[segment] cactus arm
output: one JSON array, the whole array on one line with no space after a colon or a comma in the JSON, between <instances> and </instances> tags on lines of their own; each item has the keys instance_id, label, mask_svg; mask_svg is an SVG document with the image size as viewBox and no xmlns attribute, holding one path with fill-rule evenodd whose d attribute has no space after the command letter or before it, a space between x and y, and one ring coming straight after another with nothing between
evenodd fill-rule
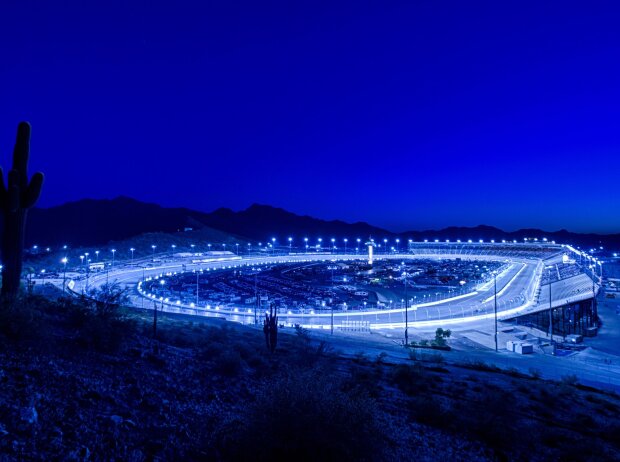
<instances>
[{"instance_id":1,"label":"cactus arm","mask_svg":"<svg viewBox=\"0 0 620 462\"><path fill-rule=\"evenodd\" d=\"M31 208L36 202L39 198L43 183L44 179L44 175L40 172L36 172L33 176L22 198L22 206L25 208Z\"/></svg>"},{"instance_id":2,"label":"cactus arm","mask_svg":"<svg viewBox=\"0 0 620 462\"><path fill-rule=\"evenodd\" d=\"M31 126L26 122L21 122L18 127L16 141L13 156L13 170L19 171L18 181L19 181L18 185L22 188L26 188L28 184L27 169L27 165L29 157Z\"/></svg>"}]
</instances>

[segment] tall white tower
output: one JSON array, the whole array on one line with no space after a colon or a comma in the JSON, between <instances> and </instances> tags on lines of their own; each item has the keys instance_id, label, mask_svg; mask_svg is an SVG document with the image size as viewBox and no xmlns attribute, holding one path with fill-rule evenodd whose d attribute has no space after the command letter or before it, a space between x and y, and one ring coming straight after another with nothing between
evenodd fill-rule
<instances>
[{"instance_id":1,"label":"tall white tower","mask_svg":"<svg viewBox=\"0 0 620 462\"><path fill-rule=\"evenodd\" d=\"M365 245L368 247L368 264L372 265L373 263L373 248L375 247L375 243L373 239L371 237L368 242L367 241Z\"/></svg>"}]
</instances>

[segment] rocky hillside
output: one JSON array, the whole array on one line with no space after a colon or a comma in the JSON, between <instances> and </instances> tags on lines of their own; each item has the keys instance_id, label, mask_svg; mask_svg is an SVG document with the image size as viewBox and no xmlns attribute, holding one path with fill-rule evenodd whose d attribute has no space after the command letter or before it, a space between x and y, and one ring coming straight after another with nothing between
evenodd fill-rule
<instances>
[{"instance_id":1,"label":"rocky hillside","mask_svg":"<svg viewBox=\"0 0 620 462\"><path fill-rule=\"evenodd\" d=\"M23 300L18 309L0 309L0 460L335 460L533 460L617 460L620 449L620 398L580 386L571 376L555 383L509 371L502 371L481 363L454 364L439 354L412 355L408 362L392 365L383 354L371 358L361 353L349 358L332 350L329 344L317 342L308 331L281 331L277 351L269 355L261 331L208 319L160 316L155 341L150 313L137 315L69 301Z\"/></svg>"}]
</instances>

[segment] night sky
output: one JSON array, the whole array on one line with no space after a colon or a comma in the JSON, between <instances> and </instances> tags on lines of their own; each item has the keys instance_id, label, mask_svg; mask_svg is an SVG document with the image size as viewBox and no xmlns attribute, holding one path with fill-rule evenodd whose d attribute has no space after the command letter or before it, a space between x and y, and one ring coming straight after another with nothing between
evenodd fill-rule
<instances>
[{"instance_id":1,"label":"night sky","mask_svg":"<svg viewBox=\"0 0 620 462\"><path fill-rule=\"evenodd\" d=\"M83 198L108 198L125 195L170 206L183 206L209 211L221 206L242 209L257 201L326 219L361 220L396 231L483 223L511 230L522 227L620 233L620 4L616 2L467 2L412 1L399 3L267 2L47 1L2 0L0 8L0 163L6 167L19 120L29 120L33 127L31 170L43 170L47 177L40 206L49 206Z\"/></svg>"}]
</instances>

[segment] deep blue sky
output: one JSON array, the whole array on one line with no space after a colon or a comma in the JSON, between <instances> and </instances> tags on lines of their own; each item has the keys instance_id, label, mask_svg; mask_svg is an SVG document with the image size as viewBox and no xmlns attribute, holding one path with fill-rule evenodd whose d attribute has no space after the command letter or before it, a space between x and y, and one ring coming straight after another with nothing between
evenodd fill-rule
<instances>
[{"instance_id":1,"label":"deep blue sky","mask_svg":"<svg viewBox=\"0 0 620 462\"><path fill-rule=\"evenodd\" d=\"M398 3L267 2L47 1L2 0L0 10L0 160L5 167L12 147L16 123L24 118L33 124L32 167L47 173L41 205L46 206L86 197L110 198L121 194L170 206L180 205L208 211L221 206L241 209L256 201L327 219L363 220L395 230L489 223L509 230L522 227L620 233L620 7L618 2L466 2L414 1Z\"/></svg>"}]
</instances>

